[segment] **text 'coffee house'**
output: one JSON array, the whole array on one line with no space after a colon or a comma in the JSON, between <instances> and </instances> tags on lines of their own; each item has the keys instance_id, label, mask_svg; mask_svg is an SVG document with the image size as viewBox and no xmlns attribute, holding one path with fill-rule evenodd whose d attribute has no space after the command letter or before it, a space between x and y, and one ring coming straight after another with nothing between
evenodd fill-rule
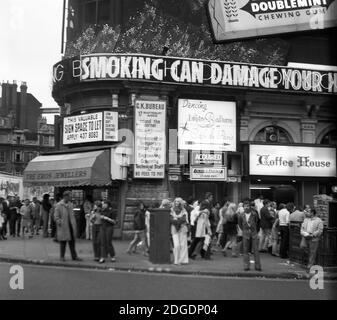
<instances>
[{"instance_id":1,"label":"text 'coffee house'","mask_svg":"<svg viewBox=\"0 0 337 320\"><path fill-rule=\"evenodd\" d=\"M24 183L28 185L53 184L61 191L69 188L80 202L88 195L110 199L118 215L117 237L128 236L132 229L132 213L139 198L150 206L158 206L162 199L177 197L202 199L207 191L213 192L215 199L221 200L229 199L237 203L247 197L256 197L260 194L278 202L292 201L300 205L313 203L313 197L321 193L330 194L332 186L337 184L336 173L336 148L327 142L336 125L332 106L336 104L337 84L337 71L293 67L260 65L137 54L89 54L62 60L54 65L53 97L62 108L58 132L59 150L53 153L40 156L31 161L25 172Z\"/></svg>"}]
</instances>

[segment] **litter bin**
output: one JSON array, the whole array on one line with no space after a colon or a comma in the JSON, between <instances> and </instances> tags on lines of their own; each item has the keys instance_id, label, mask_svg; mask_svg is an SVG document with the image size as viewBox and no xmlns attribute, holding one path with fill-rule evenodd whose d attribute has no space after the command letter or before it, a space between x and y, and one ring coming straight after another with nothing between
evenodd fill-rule
<instances>
[{"instance_id":1,"label":"litter bin","mask_svg":"<svg viewBox=\"0 0 337 320\"><path fill-rule=\"evenodd\" d=\"M151 210L150 215L150 238L149 259L151 263L158 264L170 264L170 210L158 208Z\"/></svg>"}]
</instances>

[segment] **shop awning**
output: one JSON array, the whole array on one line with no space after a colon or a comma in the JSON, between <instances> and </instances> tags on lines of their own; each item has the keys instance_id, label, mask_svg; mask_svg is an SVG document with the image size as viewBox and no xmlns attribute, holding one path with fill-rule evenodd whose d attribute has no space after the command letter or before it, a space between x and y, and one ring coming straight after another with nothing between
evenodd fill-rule
<instances>
[{"instance_id":1,"label":"shop awning","mask_svg":"<svg viewBox=\"0 0 337 320\"><path fill-rule=\"evenodd\" d=\"M98 151L82 152L65 154L49 155L39 156L30 161L24 172L24 176L23 180L24 186L38 186L51 185L57 187L68 187L92 185L95 186L109 185L111 183L110 168L110 155L109 150L100 150Z\"/></svg>"}]
</instances>

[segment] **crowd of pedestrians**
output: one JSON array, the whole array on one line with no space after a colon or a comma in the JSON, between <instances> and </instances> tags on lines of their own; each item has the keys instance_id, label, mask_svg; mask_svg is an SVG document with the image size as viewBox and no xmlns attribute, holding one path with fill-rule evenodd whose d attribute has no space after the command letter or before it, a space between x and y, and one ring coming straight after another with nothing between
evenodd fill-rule
<instances>
[{"instance_id":1,"label":"crowd of pedestrians","mask_svg":"<svg viewBox=\"0 0 337 320\"><path fill-rule=\"evenodd\" d=\"M160 207L170 209L170 219L171 244L175 265L189 264L189 259L200 259L211 260L214 253L220 251L223 256L237 257L242 256L244 270L250 270L250 255L254 256L255 270L262 271L260 253L268 253L286 260L289 256L289 250L290 224L297 224L300 228L301 241L300 246L308 255L308 270L314 264L323 230L322 220L316 215L316 211L307 205L303 208L297 207L292 203L283 203L277 204L261 196L255 200L247 199L237 204L230 201L219 202L215 201L213 194L208 192L203 199L199 200L190 198L187 202L181 198L177 198L172 201L164 198ZM32 238L40 233L44 238L51 237L60 244L60 258L64 261L67 242L73 260L80 260L75 250L75 239L81 237L78 225L78 220L74 212L71 191L66 191L61 195L57 195L55 199L45 194L41 202L35 197L31 201L27 199L22 201L16 194L10 194L6 199L0 198L0 240L6 240L8 236L14 237ZM112 262L116 261L116 253L112 242L114 230L117 220L116 212L109 201L93 201L92 197L87 196L83 204L83 208L85 223L84 234L86 239L92 241L94 260L103 264L109 257ZM135 254L140 247L143 255L148 256L150 244L150 209L141 201L134 215L134 236L127 249L127 254Z\"/></svg>"},{"instance_id":2,"label":"crowd of pedestrians","mask_svg":"<svg viewBox=\"0 0 337 320\"><path fill-rule=\"evenodd\" d=\"M213 194L207 192L203 200L190 199L186 201L181 198L177 198L172 201L163 200L162 207L170 208L171 226L171 232L174 260L174 264L179 265L187 264L190 259L195 259L199 257L206 260L212 260L211 256L220 249L223 256L243 257L244 270L248 271L250 267L250 255L254 256L255 270L262 271L260 253L265 253L285 259L289 258L289 250L290 224L294 223L300 226L302 240L300 246L308 255L308 270L315 263L319 241L323 231L323 222L316 214L315 210L306 205L304 209L295 207L294 203L281 204L277 206L275 202L265 199L261 196L257 199L246 199L242 202L237 204L227 200L221 204L214 200ZM133 243L141 240L136 237Z\"/></svg>"}]
</instances>

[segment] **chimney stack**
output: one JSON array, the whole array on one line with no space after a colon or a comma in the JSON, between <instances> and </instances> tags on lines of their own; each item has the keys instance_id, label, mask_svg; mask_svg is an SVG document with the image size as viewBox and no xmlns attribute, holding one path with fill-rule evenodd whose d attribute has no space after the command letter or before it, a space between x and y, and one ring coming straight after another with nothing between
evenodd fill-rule
<instances>
[{"instance_id":1,"label":"chimney stack","mask_svg":"<svg viewBox=\"0 0 337 320\"><path fill-rule=\"evenodd\" d=\"M15 108L17 104L17 83L15 79L13 82L13 84L11 90L11 105Z\"/></svg>"}]
</instances>

